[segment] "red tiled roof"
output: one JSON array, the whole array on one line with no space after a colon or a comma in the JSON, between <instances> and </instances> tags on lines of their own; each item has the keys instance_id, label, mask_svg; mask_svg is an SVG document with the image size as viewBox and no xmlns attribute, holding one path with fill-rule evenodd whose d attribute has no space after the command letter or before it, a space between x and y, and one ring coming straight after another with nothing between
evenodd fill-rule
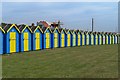
<instances>
[{"instance_id":1,"label":"red tiled roof","mask_svg":"<svg viewBox=\"0 0 120 80\"><path fill-rule=\"evenodd\" d=\"M45 27L49 27L49 24L45 21L40 21L44 26Z\"/></svg>"}]
</instances>

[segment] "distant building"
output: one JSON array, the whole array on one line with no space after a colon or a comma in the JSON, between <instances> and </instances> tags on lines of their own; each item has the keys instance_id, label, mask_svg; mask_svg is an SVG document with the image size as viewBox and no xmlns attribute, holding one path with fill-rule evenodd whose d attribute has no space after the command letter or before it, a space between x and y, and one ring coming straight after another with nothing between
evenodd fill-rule
<instances>
[{"instance_id":1,"label":"distant building","mask_svg":"<svg viewBox=\"0 0 120 80\"><path fill-rule=\"evenodd\" d=\"M64 25L59 22L61 21L55 22L51 22L43 21L39 21L41 22L37 22L37 26L40 26L41 28L45 27L56 28L56 27L61 28L60 24L61 25Z\"/></svg>"}]
</instances>

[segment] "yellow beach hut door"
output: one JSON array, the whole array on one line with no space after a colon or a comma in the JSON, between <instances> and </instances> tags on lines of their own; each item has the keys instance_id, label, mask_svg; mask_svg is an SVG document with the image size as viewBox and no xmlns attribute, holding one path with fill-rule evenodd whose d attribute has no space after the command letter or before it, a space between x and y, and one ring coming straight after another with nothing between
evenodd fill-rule
<instances>
[{"instance_id":1,"label":"yellow beach hut door","mask_svg":"<svg viewBox=\"0 0 120 80\"><path fill-rule=\"evenodd\" d=\"M83 46L85 41L84 40L84 37L85 39L84 34L82 34L82 44Z\"/></svg>"},{"instance_id":2,"label":"yellow beach hut door","mask_svg":"<svg viewBox=\"0 0 120 80\"><path fill-rule=\"evenodd\" d=\"M78 46L80 46L80 34L78 34Z\"/></svg>"},{"instance_id":3,"label":"yellow beach hut door","mask_svg":"<svg viewBox=\"0 0 120 80\"><path fill-rule=\"evenodd\" d=\"M89 34L87 34L87 45L89 45Z\"/></svg>"},{"instance_id":4,"label":"yellow beach hut door","mask_svg":"<svg viewBox=\"0 0 120 80\"><path fill-rule=\"evenodd\" d=\"M61 42L61 47L64 47L64 34L62 33L61 39L62 43Z\"/></svg>"},{"instance_id":5,"label":"yellow beach hut door","mask_svg":"<svg viewBox=\"0 0 120 80\"><path fill-rule=\"evenodd\" d=\"M35 40L36 38L36 50L40 49L40 33L37 32L35 36L36 36Z\"/></svg>"},{"instance_id":6,"label":"yellow beach hut door","mask_svg":"<svg viewBox=\"0 0 120 80\"><path fill-rule=\"evenodd\" d=\"M106 35L106 44L108 44L108 35Z\"/></svg>"},{"instance_id":7,"label":"yellow beach hut door","mask_svg":"<svg viewBox=\"0 0 120 80\"><path fill-rule=\"evenodd\" d=\"M67 40L68 44L66 45L70 46L70 34L68 34L68 39Z\"/></svg>"},{"instance_id":8,"label":"yellow beach hut door","mask_svg":"<svg viewBox=\"0 0 120 80\"><path fill-rule=\"evenodd\" d=\"M24 34L24 51L28 51L28 45L29 47L28 42L29 42L28 37L28 33L26 31Z\"/></svg>"},{"instance_id":9,"label":"yellow beach hut door","mask_svg":"<svg viewBox=\"0 0 120 80\"><path fill-rule=\"evenodd\" d=\"M57 33L54 33L54 46L55 48L58 47L58 37Z\"/></svg>"},{"instance_id":10,"label":"yellow beach hut door","mask_svg":"<svg viewBox=\"0 0 120 80\"><path fill-rule=\"evenodd\" d=\"M48 33L46 33L46 48L50 48L50 34Z\"/></svg>"},{"instance_id":11,"label":"yellow beach hut door","mask_svg":"<svg viewBox=\"0 0 120 80\"><path fill-rule=\"evenodd\" d=\"M91 45L95 44L94 43L94 36L95 35L91 34Z\"/></svg>"},{"instance_id":12,"label":"yellow beach hut door","mask_svg":"<svg viewBox=\"0 0 120 80\"><path fill-rule=\"evenodd\" d=\"M16 52L16 33L14 32L10 32L10 53Z\"/></svg>"}]
</instances>

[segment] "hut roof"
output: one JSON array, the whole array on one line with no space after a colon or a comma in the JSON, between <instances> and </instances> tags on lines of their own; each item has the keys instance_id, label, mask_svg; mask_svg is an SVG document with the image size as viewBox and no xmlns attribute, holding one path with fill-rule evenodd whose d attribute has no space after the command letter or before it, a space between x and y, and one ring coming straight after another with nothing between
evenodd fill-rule
<instances>
[{"instance_id":1,"label":"hut roof","mask_svg":"<svg viewBox=\"0 0 120 80\"><path fill-rule=\"evenodd\" d=\"M93 32L93 34L98 34L98 32Z\"/></svg>"},{"instance_id":2,"label":"hut roof","mask_svg":"<svg viewBox=\"0 0 120 80\"><path fill-rule=\"evenodd\" d=\"M4 34L5 32L0 25L0 29Z\"/></svg>"},{"instance_id":3,"label":"hut roof","mask_svg":"<svg viewBox=\"0 0 120 80\"><path fill-rule=\"evenodd\" d=\"M76 30L70 30L72 34L75 33L76 35Z\"/></svg>"},{"instance_id":4,"label":"hut roof","mask_svg":"<svg viewBox=\"0 0 120 80\"><path fill-rule=\"evenodd\" d=\"M35 32L38 28L43 34L42 28L41 30L40 26L29 26L32 31L33 32Z\"/></svg>"},{"instance_id":5,"label":"hut roof","mask_svg":"<svg viewBox=\"0 0 120 80\"><path fill-rule=\"evenodd\" d=\"M51 33L53 32L51 30L50 27L43 27L42 30L44 34L48 28Z\"/></svg>"},{"instance_id":6,"label":"hut roof","mask_svg":"<svg viewBox=\"0 0 120 80\"><path fill-rule=\"evenodd\" d=\"M109 34L109 32L105 32L105 34Z\"/></svg>"},{"instance_id":7,"label":"hut roof","mask_svg":"<svg viewBox=\"0 0 120 80\"><path fill-rule=\"evenodd\" d=\"M6 27L7 24L5 23L1 23L1 27L3 28Z\"/></svg>"},{"instance_id":8,"label":"hut roof","mask_svg":"<svg viewBox=\"0 0 120 80\"><path fill-rule=\"evenodd\" d=\"M67 35L68 31L69 32L71 33L70 29L65 29Z\"/></svg>"},{"instance_id":9,"label":"hut roof","mask_svg":"<svg viewBox=\"0 0 120 80\"><path fill-rule=\"evenodd\" d=\"M60 28L59 29L60 33L63 31L66 33L66 29Z\"/></svg>"},{"instance_id":10,"label":"hut roof","mask_svg":"<svg viewBox=\"0 0 120 80\"><path fill-rule=\"evenodd\" d=\"M23 32L27 27L32 34L32 31L28 25L22 24L20 25L18 25L18 27L20 31L21 32Z\"/></svg>"},{"instance_id":11,"label":"hut roof","mask_svg":"<svg viewBox=\"0 0 120 80\"><path fill-rule=\"evenodd\" d=\"M92 30L91 32L90 30L89 34L93 34Z\"/></svg>"},{"instance_id":12,"label":"hut roof","mask_svg":"<svg viewBox=\"0 0 120 80\"><path fill-rule=\"evenodd\" d=\"M84 32L81 30L76 30L76 34Z\"/></svg>"},{"instance_id":13,"label":"hut roof","mask_svg":"<svg viewBox=\"0 0 120 80\"><path fill-rule=\"evenodd\" d=\"M15 27L20 34L20 31L17 26L16 24L3 24L5 25L1 25L3 26L3 30L6 32L10 32L8 31L13 27Z\"/></svg>"},{"instance_id":14,"label":"hut roof","mask_svg":"<svg viewBox=\"0 0 120 80\"><path fill-rule=\"evenodd\" d=\"M56 27L50 29L52 30L50 31L55 32L55 30L58 30L59 34L60 33L59 29Z\"/></svg>"}]
</instances>

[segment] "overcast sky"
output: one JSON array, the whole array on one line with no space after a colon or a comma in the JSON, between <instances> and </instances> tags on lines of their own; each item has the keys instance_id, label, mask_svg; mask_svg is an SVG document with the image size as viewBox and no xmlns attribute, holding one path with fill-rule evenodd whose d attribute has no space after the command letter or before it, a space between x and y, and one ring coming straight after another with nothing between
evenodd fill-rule
<instances>
[{"instance_id":1,"label":"overcast sky","mask_svg":"<svg viewBox=\"0 0 120 80\"><path fill-rule=\"evenodd\" d=\"M91 18L94 18L95 25L93 26L95 27L94 30L97 31L104 31L113 32L117 31L118 23L118 3L116 2L3 2L2 5L2 22L12 23L23 24L21 23L27 24L36 23L36 22L41 20L45 20L49 22L58 21L58 20L62 21L64 25L61 27L65 28L74 29L91 30Z\"/></svg>"}]
</instances>

